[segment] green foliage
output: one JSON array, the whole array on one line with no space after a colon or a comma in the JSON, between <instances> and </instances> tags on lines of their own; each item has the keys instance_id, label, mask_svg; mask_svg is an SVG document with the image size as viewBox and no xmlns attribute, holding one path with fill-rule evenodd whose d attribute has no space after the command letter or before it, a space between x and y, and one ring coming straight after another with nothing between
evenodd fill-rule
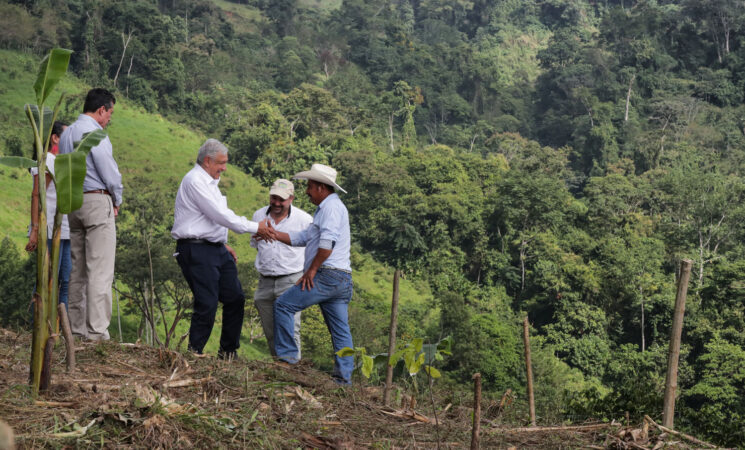
<instances>
[{"instance_id":1,"label":"green foliage","mask_svg":"<svg viewBox=\"0 0 745 450\"><path fill-rule=\"evenodd\" d=\"M345 347L336 352L336 355L340 357L346 357L353 356L358 360L359 364L358 370L365 378L369 379L372 373L374 366L374 357L367 355L367 350L363 347L356 347L353 349L349 347Z\"/></svg>"},{"instance_id":2,"label":"green foliage","mask_svg":"<svg viewBox=\"0 0 745 450\"><path fill-rule=\"evenodd\" d=\"M86 170L86 158L91 149L100 143L107 136L105 131L99 129L88 133L84 134L80 142L75 143L75 148L72 153L62 154L55 158L55 186L57 190L57 208L63 214L67 214L80 208L83 202L83 182L85 178Z\"/></svg>"},{"instance_id":3,"label":"green foliage","mask_svg":"<svg viewBox=\"0 0 745 450\"><path fill-rule=\"evenodd\" d=\"M423 368L430 380L440 378L441 374L439 370L433 366L436 362L445 360L443 355L452 356L452 340L449 336L433 344L424 345L424 340L420 338L415 338L388 357L388 366L395 366L399 361L403 360L408 375L413 379L415 388L417 386L415 377Z\"/></svg>"},{"instance_id":4,"label":"green foliage","mask_svg":"<svg viewBox=\"0 0 745 450\"><path fill-rule=\"evenodd\" d=\"M355 341L382 352L390 273L372 258L405 270L408 293L402 296L400 331L405 340L453 335L453 355L441 369L444 376L466 383L477 369L494 391L520 385L523 375L515 311L527 311L534 321L545 382L554 389L544 405L556 422L590 416L615 417L627 408L636 416L656 411L678 263L683 256L695 259L684 340L688 353L680 392L704 384L703 358L723 341L744 348L741 275L743 252L743 99L745 48L738 34L745 24L740 3L715 1L657 2L518 1L500 2L322 2L254 2L251 6L223 1L121 2L62 2L51 15L38 3L0 5L0 44L36 53L57 43L76 50L69 63L81 78L116 89L122 106L109 130L126 177L152 170L153 185L172 193L177 181L160 182L156 173L183 173L192 164L201 137L154 116L139 115L134 103L228 142L232 163L266 183L321 161L338 169L356 245L355 300L349 308ZM3 51L0 65L2 154L31 157L13 107L30 101L21 95L35 60ZM27 203L8 199L28 190L19 170L7 170L3 183L0 222L20 242ZM232 205L247 214L267 199L257 182L227 173L223 182ZM307 312L304 354L328 362L328 333L315 310ZM704 397L681 395L681 421L695 432L718 427L696 415ZM75 116L80 95L65 102L65 120ZM710 404L738 406L707 388ZM235 239L240 255L252 256L240 237ZM126 51L121 37L132 36ZM301 194L297 204L311 206Z\"/></svg>"},{"instance_id":5,"label":"green foliage","mask_svg":"<svg viewBox=\"0 0 745 450\"><path fill-rule=\"evenodd\" d=\"M745 419L745 391L743 387L745 380L745 351L740 345L731 343L719 337L715 338L706 344L704 352L697 362L697 371L699 371L699 381L684 393L685 403L690 409L686 415L687 421L723 445L739 445L745 438L743 423Z\"/></svg>"},{"instance_id":6,"label":"green foliage","mask_svg":"<svg viewBox=\"0 0 745 450\"><path fill-rule=\"evenodd\" d=\"M35 268L33 258L23 258L14 242L5 236L0 243L0 307L4 312L0 318L0 325L4 327L18 327L29 323L31 316L29 308L29 304L34 287L34 279Z\"/></svg>"}]
</instances>

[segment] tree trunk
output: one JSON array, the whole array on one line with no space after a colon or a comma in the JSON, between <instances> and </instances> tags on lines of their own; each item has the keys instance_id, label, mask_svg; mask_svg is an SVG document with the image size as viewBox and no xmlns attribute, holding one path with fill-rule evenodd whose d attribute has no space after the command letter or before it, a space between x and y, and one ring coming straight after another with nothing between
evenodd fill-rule
<instances>
[{"instance_id":1,"label":"tree trunk","mask_svg":"<svg viewBox=\"0 0 745 450\"><path fill-rule=\"evenodd\" d=\"M693 262L688 259L684 259L681 263L673 319L670 344L669 349L667 373L665 387L663 413L663 426L673 429L675 398L677 387L677 380L679 357L686 298L691 269Z\"/></svg>"},{"instance_id":2,"label":"tree trunk","mask_svg":"<svg viewBox=\"0 0 745 450\"><path fill-rule=\"evenodd\" d=\"M644 305L643 290L641 286L639 288L640 293L641 311L641 351L644 352L645 350L645 314Z\"/></svg>"},{"instance_id":3,"label":"tree trunk","mask_svg":"<svg viewBox=\"0 0 745 450\"><path fill-rule=\"evenodd\" d=\"M117 84L117 81L124 59L127 49L129 43L132 37L133 32L131 28L126 38L122 31L121 36L123 45L123 49L119 64L114 78L113 83L116 88Z\"/></svg>"},{"instance_id":4,"label":"tree trunk","mask_svg":"<svg viewBox=\"0 0 745 450\"><path fill-rule=\"evenodd\" d=\"M536 426L535 404L533 386L533 380L529 334L529 326L528 317L526 316L523 322L523 333L525 354L527 385L527 392L529 403L529 410L531 426Z\"/></svg>"},{"instance_id":5,"label":"tree trunk","mask_svg":"<svg viewBox=\"0 0 745 450\"><path fill-rule=\"evenodd\" d=\"M399 294L399 289L400 269L396 268L394 273L391 312L391 318L389 336L389 343L388 354L389 360L395 351L396 343L397 321ZM390 396L392 384L393 368L389 361L387 367L383 401L386 406L390 404Z\"/></svg>"},{"instance_id":6,"label":"tree trunk","mask_svg":"<svg viewBox=\"0 0 745 450\"><path fill-rule=\"evenodd\" d=\"M630 99L630 95L631 97L633 83L635 79L636 74L633 74L630 81L627 93L625 108L625 114L624 121L627 122L629 117Z\"/></svg>"}]
</instances>

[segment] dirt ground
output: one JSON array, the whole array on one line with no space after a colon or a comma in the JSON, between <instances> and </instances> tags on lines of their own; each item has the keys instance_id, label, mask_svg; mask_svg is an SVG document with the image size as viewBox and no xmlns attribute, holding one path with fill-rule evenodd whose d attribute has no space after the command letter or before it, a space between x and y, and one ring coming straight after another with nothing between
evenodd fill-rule
<instances>
[{"instance_id":1,"label":"dirt ground","mask_svg":"<svg viewBox=\"0 0 745 450\"><path fill-rule=\"evenodd\" d=\"M435 400L439 424L435 425L430 398L422 398L413 408L411 399L398 391L395 407L382 407L380 388L361 382L347 388L339 387L325 374L304 363L291 368L272 362L250 361L225 361L136 344L121 344L116 342L76 343L77 370L66 374L65 350L61 342L55 349L52 386L35 400L31 398L28 384L31 334L0 329L0 418L12 427L17 448L269 448L355 449L360 448L401 449L470 448L472 435L473 398L454 405L449 393L436 393ZM480 448L689 448L690 441L649 426L623 427L618 424L584 424L573 427L534 428L506 427L489 419L490 405L484 405L480 429Z\"/></svg>"}]
</instances>

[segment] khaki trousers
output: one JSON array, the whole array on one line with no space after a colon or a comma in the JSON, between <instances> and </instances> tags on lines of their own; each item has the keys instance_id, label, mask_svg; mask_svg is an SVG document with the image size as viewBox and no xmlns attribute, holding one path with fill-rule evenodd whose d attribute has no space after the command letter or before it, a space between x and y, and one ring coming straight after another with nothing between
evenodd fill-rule
<instances>
[{"instance_id":1,"label":"khaki trousers","mask_svg":"<svg viewBox=\"0 0 745 450\"><path fill-rule=\"evenodd\" d=\"M84 194L82 207L69 215L72 269L70 278L68 311L71 330L74 335L93 340L109 340L108 327L110 323L112 311L112 287L114 272L116 241L116 231L112 198L106 194Z\"/></svg>"},{"instance_id":2,"label":"khaki trousers","mask_svg":"<svg viewBox=\"0 0 745 450\"><path fill-rule=\"evenodd\" d=\"M254 295L254 303L259 313L262 326L269 348L271 355L277 357L274 342L274 313L273 309L275 300L296 283L304 272L297 273L275 278L265 277L260 274L257 288ZM300 359L300 352L301 342L300 335L301 313L299 312L294 315L294 340L298 349L298 359Z\"/></svg>"}]
</instances>

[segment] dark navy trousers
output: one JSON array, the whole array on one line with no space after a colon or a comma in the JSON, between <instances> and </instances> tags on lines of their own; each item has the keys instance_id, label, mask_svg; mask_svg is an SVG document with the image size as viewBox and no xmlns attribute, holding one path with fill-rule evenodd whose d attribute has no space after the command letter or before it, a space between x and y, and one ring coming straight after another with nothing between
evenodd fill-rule
<instances>
[{"instance_id":1,"label":"dark navy trousers","mask_svg":"<svg viewBox=\"0 0 745 450\"><path fill-rule=\"evenodd\" d=\"M235 262L224 245L198 243L178 242L177 247L177 260L184 276L190 287L194 298L194 305L189 334L189 348L201 354L212 331L219 301L223 304L223 323L219 349L224 352L232 352L238 349L244 314L245 297L237 275L237 268Z\"/></svg>"}]
</instances>

